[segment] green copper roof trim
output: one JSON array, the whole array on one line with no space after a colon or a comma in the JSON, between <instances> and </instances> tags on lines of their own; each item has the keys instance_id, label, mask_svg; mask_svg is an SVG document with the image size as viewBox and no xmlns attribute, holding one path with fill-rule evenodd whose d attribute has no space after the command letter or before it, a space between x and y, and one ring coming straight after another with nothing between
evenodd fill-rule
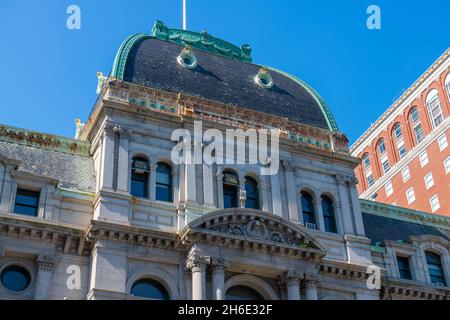
<instances>
[{"instance_id":1,"label":"green copper roof trim","mask_svg":"<svg viewBox=\"0 0 450 320\"><path fill-rule=\"evenodd\" d=\"M277 68L268 67L269 69L279 73L289 78L298 83L311 95L312 95L320 107L322 112L324 115L330 130L337 132L339 131L337 124L334 117L331 112L323 98L315 90L302 80L295 76L286 72L276 69Z\"/></svg>"},{"instance_id":2,"label":"green copper roof trim","mask_svg":"<svg viewBox=\"0 0 450 320\"><path fill-rule=\"evenodd\" d=\"M152 29L151 36L160 40L167 41L180 45L189 45L196 49L222 56L247 62L252 62L251 49L250 45L244 45L240 47L218 38L212 36L206 32L195 32L186 30L174 29L170 29L162 21L156 21Z\"/></svg>"},{"instance_id":3,"label":"green copper roof trim","mask_svg":"<svg viewBox=\"0 0 450 320\"><path fill-rule=\"evenodd\" d=\"M150 37L142 33L138 33L140 34L135 34L128 37L122 44L119 49L117 54L113 65L112 76L120 80L123 80L124 76L125 69L128 57L131 50L136 43L142 40Z\"/></svg>"}]
</instances>

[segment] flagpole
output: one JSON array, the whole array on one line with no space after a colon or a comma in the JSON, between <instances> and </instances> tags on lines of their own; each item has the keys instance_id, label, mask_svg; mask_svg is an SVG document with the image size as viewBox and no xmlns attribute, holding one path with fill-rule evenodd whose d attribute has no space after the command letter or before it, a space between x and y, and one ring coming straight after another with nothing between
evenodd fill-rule
<instances>
[{"instance_id":1,"label":"flagpole","mask_svg":"<svg viewBox=\"0 0 450 320\"><path fill-rule=\"evenodd\" d=\"M186 12L186 0L183 0L183 30L187 30Z\"/></svg>"}]
</instances>

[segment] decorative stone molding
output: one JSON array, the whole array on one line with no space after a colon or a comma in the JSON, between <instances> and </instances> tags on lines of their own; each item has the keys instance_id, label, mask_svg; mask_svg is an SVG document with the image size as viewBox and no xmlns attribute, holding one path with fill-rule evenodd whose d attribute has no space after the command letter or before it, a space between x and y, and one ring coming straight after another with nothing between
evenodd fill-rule
<instances>
[{"instance_id":1,"label":"decorative stone molding","mask_svg":"<svg viewBox=\"0 0 450 320\"><path fill-rule=\"evenodd\" d=\"M305 228L280 217L262 212L258 210L246 209L228 209L215 212L206 215L194 221L185 227L180 235L183 242L187 243L206 242L210 244L214 243L223 246L246 248L264 252L268 252L272 254L296 256L313 259L319 258L325 255L325 248L315 239L311 236Z\"/></svg>"},{"instance_id":2,"label":"decorative stone molding","mask_svg":"<svg viewBox=\"0 0 450 320\"><path fill-rule=\"evenodd\" d=\"M210 265L214 272L215 271L223 271L227 268L228 268L230 264L229 261L223 258L213 258L211 259L211 263Z\"/></svg>"},{"instance_id":3,"label":"decorative stone molding","mask_svg":"<svg viewBox=\"0 0 450 320\"><path fill-rule=\"evenodd\" d=\"M188 255L188 257L186 261L186 265L188 269L192 272L205 272L207 267L209 266L211 262L211 258L208 256L204 256L201 251L195 248L193 248Z\"/></svg>"},{"instance_id":4,"label":"decorative stone molding","mask_svg":"<svg viewBox=\"0 0 450 320\"><path fill-rule=\"evenodd\" d=\"M305 286L313 285L316 286L320 283L320 276L319 274L307 273L304 278L303 280L305 284Z\"/></svg>"},{"instance_id":5,"label":"decorative stone molding","mask_svg":"<svg viewBox=\"0 0 450 320\"><path fill-rule=\"evenodd\" d=\"M39 271L52 272L54 271L54 268L56 263L54 257L42 255L39 255L37 259L37 263L39 268Z\"/></svg>"},{"instance_id":6,"label":"decorative stone molding","mask_svg":"<svg viewBox=\"0 0 450 320\"><path fill-rule=\"evenodd\" d=\"M382 278L382 286L381 290L380 295L383 300L391 300L395 295L400 299L409 299L432 300L450 300L450 291L445 287L440 289L433 287L429 287L421 285L420 284L416 285L409 283L402 282L401 280L388 278Z\"/></svg>"},{"instance_id":7,"label":"decorative stone molding","mask_svg":"<svg viewBox=\"0 0 450 320\"><path fill-rule=\"evenodd\" d=\"M294 166L292 162L290 161L282 161L283 169L284 167L285 171L289 172L293 172L294 170Z\"/></svg>"},{"instance_id":8,"label":"decorative stone molding","mask_svg":"<svg viewBox=\"0 0 450 320\"><path fill-rule=\"evenodd\" d=\"M285 272L279 277L279 282L281 285L285 285L289 286L290 283L297 284L303 279L303 274L300 272L294 270L290 270Z\"/></svg>"}]
</instances>

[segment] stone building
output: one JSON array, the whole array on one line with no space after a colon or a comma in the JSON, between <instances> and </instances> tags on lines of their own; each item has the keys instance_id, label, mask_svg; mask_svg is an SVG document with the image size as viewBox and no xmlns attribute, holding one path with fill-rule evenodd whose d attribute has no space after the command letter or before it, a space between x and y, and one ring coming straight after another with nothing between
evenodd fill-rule
<instances>
[{"instance_id":1,"label":"stone building","mask_svg":"<svg viewBox=\"0 0 450 320\"><path fill-rule=\"evenodd\" d=\"M450 148L448 143L450 139L450 48L376 121L351 147L351 154L362 159L362 163L357 168L355 172L359 181L358 188L361 198L375 200L379 202L450 216Z\"/></svg>"},{"instance_id":2,"label":"stone building","mask_svg":"<svg viewBox=\"0 0 450 320\"><path fill-rule=\"evenodd\" d=\"M325 102L311 87L293 76L271 68L253 64L249 45L238 47L207 34L171 29L157 21L151 35L139 34L127 38L119 49L111 75L106 78L99 74L98 98L85 124L78 121L76 140L7 126L0 126L0 299L295 299L445 299L449 297L450 270L449 239L450 219L358 199L354 170L360 161L349 154L347 138L340 132ZM205 128L223 131L234 128L239 139L251 128L276 132L271 141L279 140L279 161L272 154L259 164L207 164L173 163L172 151L178 142L171 139L173 132L181 128L191 133L199 120ZM263 175L261 169L279 162L279 172L274 175ZM194 147L207 149L210 144L194 141Z\"/></svg>"}]
</instances>

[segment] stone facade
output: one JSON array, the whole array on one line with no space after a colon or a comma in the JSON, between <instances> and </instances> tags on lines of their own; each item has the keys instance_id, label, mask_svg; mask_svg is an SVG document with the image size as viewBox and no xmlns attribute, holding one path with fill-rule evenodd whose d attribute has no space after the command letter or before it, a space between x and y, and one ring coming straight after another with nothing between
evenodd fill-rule
<instances>
[{"instance_id":1,"label":"stone facade","mask_svg":"<svg viewBox=\"0 0 450 320\"><path fill-rule=\"evenodd\" d=\"M359 161L348 153L346 138L343 134L289 121L269 114L254 112L197 97L136 85L111 76L102 82L99 97L84 127L78 126L78 140L33 133L38 139L26 139L30 131L2 126L0 138L0 273L6 280L9 267L18 267L30 277L23 290L10 290L3 280L0 284L0 299L142 299L136 292L138 284L152 283L162 296L169 299L222 300L230 297L235 290L250 289L263 299L315 300L336 299L354 300L399 298L448 299L450 292L449 287L436 285L427 273L425 251L430 250L440 255L446 283L450 284L449 234L450 224L448 218L431 218L425 214L358 200L354 170ZM194 121L202 120L205 128L248 128L254 126L278 128L280 143L280 169L277 175L261 176L259 165L200 165L171 163L171 152L176 143L170 140L172 132L179 128L193 130ZM134 196L132 190L133 160L137 156L148 161L145 197ZM379 242L375 218L415 226L425 234L397 234L396 228ZM239 204L236 208L224 208L224 176L229 172L236 173ZM171 167L171 201L158 200L158 167L161 162ZM23 189L38 192L39 197L34 216L19 214L18 206ZM401 280L395 267L396 253L410 256L414 278L407 281ZM246 182L250 177L257 181L260 209L246 208ZM312 197L314 222L304 223L308 209L303 207L302 193ZM379 266L381 284L374 288L367 285L373 263ZM333 222L325 215L324 196L332 202Z\"/></svg>"}]
</instances>

